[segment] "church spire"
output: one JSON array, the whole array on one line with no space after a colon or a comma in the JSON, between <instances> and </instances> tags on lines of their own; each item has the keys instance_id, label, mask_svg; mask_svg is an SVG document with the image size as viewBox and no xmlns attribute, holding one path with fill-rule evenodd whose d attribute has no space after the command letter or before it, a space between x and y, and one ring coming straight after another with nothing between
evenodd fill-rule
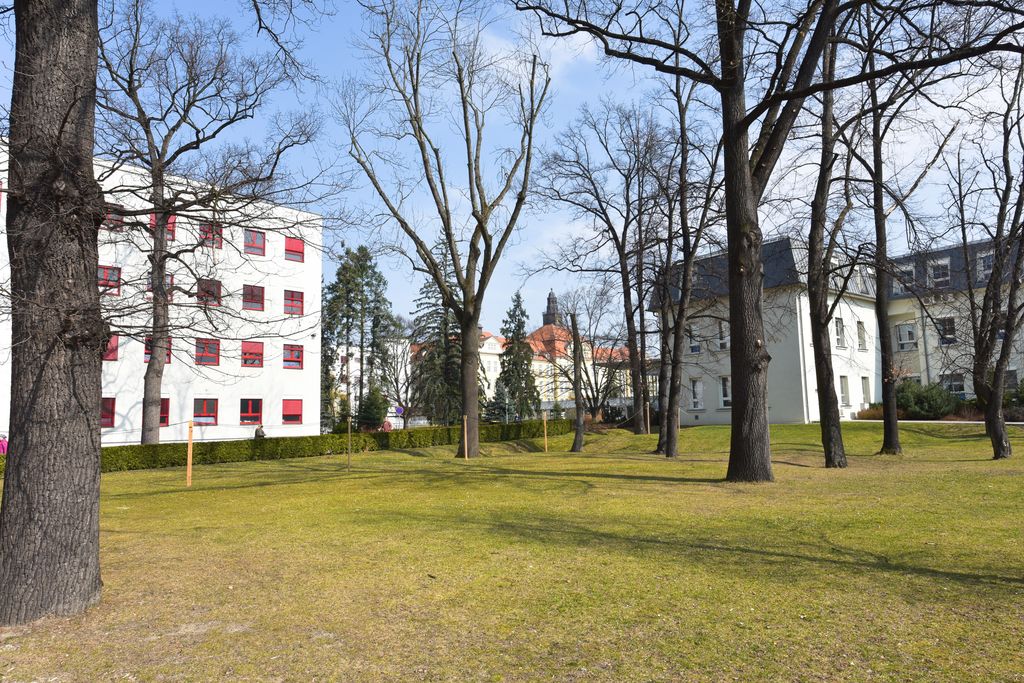
<instances>
[{"instance_id":1,"label":"church spire","mask_svg":"<svg viewBox=\"0 0 1024 683\"><path fill-rule=\"evenodd\" d=\"M542 317L542 321L544 325L556 325L561 324L561 320L558 309L557 297L552 289L547 298L547 307Z\"/></svg>"}]
</instances>

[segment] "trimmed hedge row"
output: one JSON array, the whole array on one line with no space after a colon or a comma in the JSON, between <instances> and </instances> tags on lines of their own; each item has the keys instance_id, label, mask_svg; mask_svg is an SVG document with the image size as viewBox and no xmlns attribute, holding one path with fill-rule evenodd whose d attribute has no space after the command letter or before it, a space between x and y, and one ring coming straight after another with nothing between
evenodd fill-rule
<instances>
[{"instance_id":1,"label":"trimmed hedge row","mask_svg":"<svg viewBox=\"0 0 1024 683\"><path fill-rule=\"evenodd\" d=\"M195 442L193 446L193 464L203 464L308 457L347 452L347 435L342 433L314 436L253 439L248 440ZM184 466L187 458L187 445L182 442L164 444L115 446L102 448L101 469L105 472ZM461 427L423 427L400 431L367 433L352 432L352 452L402 449L457 444L461 435ZM485 443L541 437L544 427L540 420L510 424L480 424L480 442ZM553 436L569 433L573 424L567 420L548 421L548 435Z\"/></svg>"}]
</instances>

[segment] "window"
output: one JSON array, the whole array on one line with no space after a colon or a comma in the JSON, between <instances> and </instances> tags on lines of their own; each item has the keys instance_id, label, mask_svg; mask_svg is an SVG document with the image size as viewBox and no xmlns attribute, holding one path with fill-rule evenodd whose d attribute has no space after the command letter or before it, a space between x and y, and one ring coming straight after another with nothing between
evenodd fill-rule
<instances>
[{"instance_id":1,"label":"window","mask_svg":"<svg viewBox=\"0 0 1024 683\"><path fill-rule=\"evenodd\" d=\"M689 354L699 354L701 350L700 342L696 338L694 331L692 327L686 327L686 333L687 335Z\"/></svg>"},{"instance_id":2,"label":"window","mask_svg":"<svg viewBox=\"0 0 1024 683\"><path fill-rule=\"evenodd\" d=\"M849 381L847 376L839 376L840 386L840 397L841 405L846 406L851 406L850 400Z\"/></svg>"},{"instance_id":3,"label":"window","mask_svg":"<svg viewBox=\"0 0 1024 683\"><path fill-rule=\"evenodd\" d=\"M1015 391L1018 387L1019 383L1017 369L1009 369L1005 371L1004 386L1007 391Z\"/></svg>"},{"instance_id":4,"label":"window","mask_svg":"<svg viewBox=\"0 0 1024 683\"><path fill-rule=\"evenodd\" d=\"M720 390L721 406L724 408L731 407L731 377L724 376L719 378L720 380Z\"/></svg>"},{"instance_id":5,"label":"window","mask_svg":"<svg viewBox=\"0 0 1024 683\"><path fill-rule=\"evenodd\" d=\"M166 235L166 239L169 243L175 241L176 223L176 216L172 214L167 216ZM157 215L154 213L150 213L149 229L152 233L157 223Z\"/></svg>"},{"instance_id":6,"label":"window","mask_svg":"<svg viewBox=\"0 0 1024 683\"><path fill-rule=\"evenodd\" d=\"M220 341L215 339L196 339L195 344L195 365L207 365L214 366L219 365L220 349Z\"/></svg>"},{"instance_id":7,"label":"window","mask_svg":"<svg viewBox=\"0 0 1024 683\"><path fill-rule=\"evenodd\" d=\"M171 274L165 274L164 279L164 286L168 302L173 299L173 294L174 276ZM151 272L147 277L147 292L153 292L153 277Z\"/></svg>"},{"instance_id":8,"label":"window","mask_svg":"<svg viewBox=\"0 0 1024 683\"><path fill-rule=\"evenodd\" d=\"M893 294L901 294L909 292L915 281L915 270L913 265L897 266L892 279L892 288Z\"/></svg>"},{"instance_id":9,"label":"window","mask_svg":"<svg viewBox=\"0 0 1024 683\"><path fill-rule=\"evenodd\" d=\"M283 424L302 424L302 399L283 399L282 420Z\"/></svg>"},{"instance_id":10,"label":"window","mask_svg":"<svg viewBox=\"0 0 1024 683\"><path fill-rule=\"evenodd\" d=\"M285 290L284 295L284 313L292 315L302 315L304 307L304 296L302 292L289 290Z\"/></svg>"},{"instance_id":11,"label":"window","mask_svg":"<svg viewBox=\"0 0 1024 683\"><path fill-rule=\"evenodd\" d=\"M856 323L858 350L863 351L867 351L867 336L866 327L863 321L858 320Z\"/></svg>"},{"instance_id":12,"label":"window","mask_svg":"<svg viewBox=\"0 0 1024 683\"><path fill-rule=\"evenodd\" d=\"M728 323L724 321L718 321L718 350L729 350L730 339Z\"/></svg>"},{"instance_id":13,"label":"window","mask_svg":"<svg viewBox=\"0 0 1024 683\"><path fill-rule=\"evenodd\" d=\"M243 285L243 310L264 311L264 287L252 285Z\"/></svg>"},{"instance_id":14,"label":"window","mask_svg":"<svg viewBox=\"0 0 1024 683\"><path fill-rule=\"evenodd\" d=\"M262 424L262 399L246 399L242 398L240 404L240 424L245 425Z\"/></svg>"},{"instance_id":15,"label":"window","mask_svg":"<svg viewBox=\"0 0 1024 683\"><path fill-rule=\"evenodd\" d=\"M164 427L169 426L169 398L161 398L159 426Z\"/></svg>"},{"instance_id":16,"label":"window","mask_svg":"<svg viewBox=\"0 0 1024 683\"><path fill-rule=\"evenodd\" d=\"M867 404L871 404L871 389L870 378L865 376L861 376L862 392L862 399L863 403Z\"/></svg>"},{"instance_id":17,"label":"window","mask_svg":"<svg viewBox=\"0 0 1024 683\"><path fill-rule=\"evenodd\" d=\"M243 367L248 367L259 368L263 367L263 342L247 341L242 341L242 352L241 363Z\"/></svg>"},{"instance_id":18,"label":"window","mask_svg":"<svg viewBox=\"0 0 1024 683\"><path fill-rule=\"evenodd\" d=\"M929 282L930 286L937 288L945 288L950 286L950 267L949 258L932 261L928 264Z\"/></svg>"},{"instance_id":19,"label":"window","mask_svg":"<svg viewBox=\"0 0 1024 683\"><path fill-rule=\"evenodd\" d=\"M939 382L948 392L955 394L962 394L965 392L964 379L964 375L960 373L955 373L953 374L946 374L940 375Z\"/></svg>"},{"instance_id":20,"label":"window","mask_svg":"<svg viewBox=\"0 0 1024 683\"><path fill-rule=\"evenodd\" d=\"M223 247L223 226L218 224L202 224L199 228L201 244L203 246L219 249Z\"/></svg>"},{"instance_id":21,"label":"window","mask_svg":"<svg viewBox=\"0 0 1024 683\"><path fill-rule=\"evenodd\" d=\"M956 343L956 337L955 318L949 317L937 318L935 322L937 331L939 336L939 341L940 345L948 345Z\"/></svg>"},{"instance_id":22,"label":"window","mask_svg":"<svg viewBox=\"0 0 1024 683\"><path fill-rule=\"evenodd\" d=\"M244 253L252 255L265 255L266 241L266 236L264 232L250 229L244 229Z\"/></svg>"},{"instance_id":23,"label":"window","mask_svg":"<svg viewBox=\"0 0 1024 683\"><path fill-rule=\"evenodd\" d=\"M221 306L221 285L220 281L211 279L199 279L197 282L197 291L196 298L199 303L209 306Z\"/></svg>"},{"instance_id":24,"label":"window","mask_svg":"<svg viewBox=\"0 0 1024 683\"><path fill-rule=\"evenodd\" d=\"M102 361L114 361L118 359L119 335L113 334L107 339L107 344L102 357Z\"/></svg>"},{"instance_id":25,"label":"window","mask_svg":"<svg viewBox=\"0 0 1024 683\"><path fill-rule=\"evenodd\" d=\"M144 362L150 362L152 345L152 337L147 337L144 342ZM171 354L172 342L170 336L167 340L167 347L165 363L170 363L172 358Z\"/></svg>"},{"instance_id":26,"label":"window","mask_svg":"<svg viewBox=\"0 0 1024 683\"><path fill-rule=\"evenodd\" d=\"M845 326L842 318L837 317L834 321L835 329L835 342L836 348L846 348L845 335Z\"/></svg>"},{"instance_id":27,"label":"window","mask_svg":"<svg viewBox=\"0 0 1024 683\"><path fill-rule=\"evenodd\" d=\"M100 424L101 428L108 428L114 426L115 414L115 398L101 398L101 405Z\"/></svg>"},{"instance_id":28,"label":"window","mask_svg":"<svg viewBox=\"0 0 1024 683\"><path fill-rule=\"evenodd\" d=\"M983 282L989 280L994 268L994 253L988 252L989 253L980 254L977 258L977 262L976 269L978 280Z\"/></svg>"},{"instance_id":29,"label":"window","mask_svg":"<svg viewBox=\"0 0 1024 683\"><path fill-rule=\"evenodd\" d=\"M303 240L298 238L286 237L285 240L285 259L290 261L303 262L304 260L304 244Z\"/></svg>"},{"instance_id":30,"label":"window","mask_svg":"<svg viewBox=\"0 0 1024 683\"><path fill-rule=\"evenodd\" d=\"M98 285L101 295L120 296L121 278L121 268L112 266L98 266Z\"/></svg>"},{"instance_id":31,"label":"window","mask_svg":"<svg viewBox=\"0 0 1024 683\"><path fill-rule=\"evenodd\" d=\"M116 204L107 204L105 208L105 213L104 218L101 224L101 228L110 231L121 231L124 227L124 207Z\"/></svg>"},{"instance_id":32,"label":"window","mask_svg":"<svg viewBox=\"0 0 1024 683\"><path fill-rule=\"evenodd\" d=\"M299 345L288 345L284 345L283 366L287 369L302 369L304 352L303 346Z\"/></svg>"},{"instance_id":33,"label":"window","mask_svg":"<svg viewBox=\"0 0 1024 683\"><path fill-rule=\"evenodd\" d=\"M917 349L916 326L914 323L904 323L896 325L896 330L897 346L899 351L909 351Z\"/></svg>"},{"instance_id":34,"label":"window","mask_svg":"<svg viewBox=\"0 0 1024 683\"><path fill-rule=\"evenodd\" d=\"M703 397L703 383L702 379L696 378L690 378L691 404L691 409L696 410L701 410L704 408Z\"/></svg>"},{"instance_id":35,"label":"window","mask_svg":"<svg viewBox=\"0 0 1024 683\"><path fill-rule=\"evenodd\" d=\"M195 424L204 425L216 425L218 422L218 399L204 398L195 398L194 403L193 420Z\"/></svg>"}]
</instances>

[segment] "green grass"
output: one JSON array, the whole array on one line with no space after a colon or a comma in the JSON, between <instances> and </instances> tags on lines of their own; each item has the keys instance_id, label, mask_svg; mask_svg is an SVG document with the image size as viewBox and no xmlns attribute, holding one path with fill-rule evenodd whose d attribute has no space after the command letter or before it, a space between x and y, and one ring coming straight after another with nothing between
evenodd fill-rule
<instances>
[{"instance_id":1,"label":"green grass","mask_svg":"<svg viewBox=\"0 0 1024 683\"><path fill-rule=\"evenodd\" d=\"M538 453L538 442L488 445L487 457L465 463L450 458L450 448L356 456L348 473L342 456L197 467L193 489L184 490L182 469L104 474L102 522L103 601L85 616L0 631L0 676L5 680L206 680L649 681L1023 680L1024 602L1024 465L1019 458L992 462L978 425L904 425L905 457L876 456L880 425L855 423L845 428L851 468L841 471L823 469L814 425L773 427L776 484L724 484L729 430L710 426L683 431L684 457L674 462L647 454L655 439L618 432L589 436L586 454ZM1024 432L1014 429L1014 447L1024 454ZM571 436L552 438L552 448L567 449Z\"/></svg>"}]
</instances>

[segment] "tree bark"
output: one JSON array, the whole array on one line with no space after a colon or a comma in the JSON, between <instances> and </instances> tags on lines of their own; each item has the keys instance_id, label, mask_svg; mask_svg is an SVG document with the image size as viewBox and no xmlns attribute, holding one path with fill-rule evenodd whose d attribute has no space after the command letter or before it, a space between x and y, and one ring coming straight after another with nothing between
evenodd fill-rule
<instances>
[{"instance_id":1,"label":"tree bark","mask_svg":"<svg viewBox=\"0 0 1024 683\"><path fill-rule=\"evenodd\" d=\"M726 477L728 481L772 481L767 402L767 375L770 356L767 350L762 311L763 286L762 239L758 214L758 198L750 165L748 129L742 122L746 114L744 76L743 29L730 2L717 2L718 33L725 73L720 91L722 106L724 185L726 209L730 335L730 355L732 376L730 457Z\"/></svg>"},{"instance_id":2,"label":"tree bark","mask_svg":"<svg viewBox=\"0 0 1024 683\"><path fill-rule=\"evenodd\" d=\"M668 410L671 376L673 366L672 345L672 331L675 326L669 324L671 308L670 301L670 290L667 286L663 286L661 295L662 299L659 312L660 330L659 337L661 354L660 359L658 391L658 441L654 453L659 454L666 453L668 429ZM666 270L671 271L671 265L665 265Z\"/></svg>"},{"instance_id":3,"label":"tree bark","mask_svg":"<svg viewBox=\"0 0 1024 683\"><path fill-rule=\"evenodd\" d=\"M582 389L582 365L584 361L582 343L579 332L576 313L571 313L570 318L573 343L573 386L575 405L575 427L574 440L570 452L581 452L584 444L584 416L585 410Z\"/></svg>"},{"instance_id":4,"label":"tree bark","mask_svg":"<svg viewBox=\"0 0 1024 683\"><path fill-rule=\"evenodd\" d=\"M7 223L11 278L12 320L12 366L10 436L0 509L0 624L21 624L47 616L76 615L97 602L100 596L99 512L101 360L105 337L97 286L97 239L103 200L93 172L94 121L97 56L97 5L91 0L19 0L15 1L16 53L10 117L10 189Z\"/></svg>"},{"instance_id":5,"label":"tree bark","mask_svg":"<svg viewBox=\"0 0 1024 683\"><path fill-rule=\"evenodd\" d=\"M164 210L155 209L164 206L164 190L161 171L153 171L153 187L151 199L155 210L155 220L153 226L150 280L152 295L152 321L150 331L150 357L144 376L141 444L156 444L160 442L160 424L162 384L164 369L171 342L170 337L169 294L166 285L167 243L167 227L170 215Z\"/></svg>"},{"instance_id":6,"label":"tree bark","mask_svg":"<svg viewBox=\"0 0 1024 683\"><path fill-rule=\"evenodd\" d=\"M460 382L463 413L466 417L466 428L460 440L456 457L479 457L479 334L477 316L465 315L460 323L461 339L460 372Z\"/></svg>"},{"instance_id":7,"label":"tree bark","mask_svg":"<svg viewBox=\"0 0 1024 683\"><path fill-rule=\"evenodd\" d=\"M817 398L820 416L819 421L826 468L847 468L847 461L841 427L841 414L835 388L835 378L832 359L829 328L827 322L823 322L815 310L813 299L820 295L812 296L811 330L813 353L818 394Z\"/></svg>"},{"instance_id":8,"label":"tree bark","mask_svg":"<svg viewBox=\"0 0 1024 683\"><path fill-rule=\"evenodd\" d=\"M672 367L668 397L668 403L665 417L666 427L666 433L665 456L672 458L678 456L678 441L680 426L680 417L682 397L682 381L684 373L684 345L686 310L686 302L689 288L688 275L685 275L680 294L680 303L676 308L673 324L675 330L671 351Z\"/></svg>"},{"instance_id":9,"label":"tree bark","mask_svg":"<svg viewBox=\"0 0 1024 683\"><path fill-rule=\"evenodd\" d=\"M633 303L630 271L624 251L620 250L619 256L621 281L623 294L623 305L626 327L626 341L629 358L630 381L631 385L633 414L633 431L637 434L646 434L646 428L643 410L643 394L641 362L635 316L633 312Z\"/></svg>"}]
</instances>

